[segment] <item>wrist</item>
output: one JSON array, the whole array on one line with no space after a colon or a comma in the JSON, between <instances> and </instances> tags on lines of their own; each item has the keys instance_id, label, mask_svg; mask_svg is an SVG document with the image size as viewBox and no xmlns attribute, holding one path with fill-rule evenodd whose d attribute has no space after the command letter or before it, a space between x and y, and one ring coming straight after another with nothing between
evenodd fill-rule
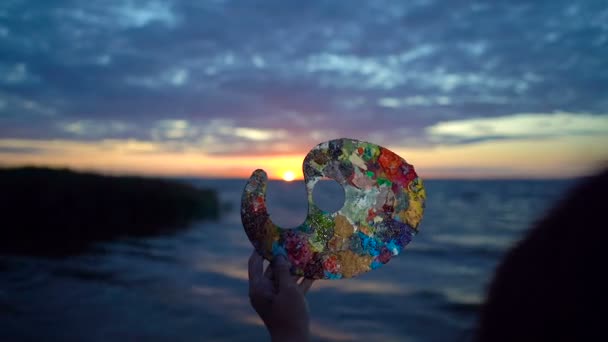
<instances>
[{"instance_id":1,"label":"wrist","mask_svg":"<svg viewBox=\"0 0 608 342\"><path fill-rule=\"evenodd\" d=\"M270 331L271 342L306 342L310 341L310 332L308 328L299 330L281 331Z\"/></svg>"}]
</instances>

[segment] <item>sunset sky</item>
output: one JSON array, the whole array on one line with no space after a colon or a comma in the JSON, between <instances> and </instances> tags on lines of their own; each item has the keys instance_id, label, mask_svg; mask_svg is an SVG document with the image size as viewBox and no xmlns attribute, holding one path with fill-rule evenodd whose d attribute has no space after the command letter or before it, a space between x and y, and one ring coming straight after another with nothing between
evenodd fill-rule
<instances>
[{"instance_id":1,"label":"sunset sky","mask_svg":"<svg viewBox=\"0 0 608 342\"><path fill-rule=\"evenodd\" d=\"M608 161L608 8L604 0L574 1L372 1L288 1L284 0L238 1L209 0L205 1L35 1L5 0L0 3L0 165L49 165L116 173L212 177L246 177L256 168L265 168L274 179L291 170L300 179L302 159L311 148L322 141L343 137L369 141L392 149L416 167L422 178L569 177L585 175Z\"/></svg>"}]
</instances>

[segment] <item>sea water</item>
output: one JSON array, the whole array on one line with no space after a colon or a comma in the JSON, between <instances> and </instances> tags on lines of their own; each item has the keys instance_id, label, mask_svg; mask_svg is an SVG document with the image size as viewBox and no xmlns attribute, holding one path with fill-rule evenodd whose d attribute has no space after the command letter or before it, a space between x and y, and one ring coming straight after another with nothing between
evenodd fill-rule
<instances>
[{"instance_id":1,"label":"sea water","mask_svg":"<svg viewBox=\"0 0 608 342\"><path fill-rule=\"evenodd\" d=\"M208 180L188 180L198 186L216 188L223 202L224 212L218 222L196 222L186 229L167 236L124 240L96 245L88 254L61 259L0 256L0 341L255 341L269 338L261 322L249 304L247 293L247 260L252 248L240 224L240 197L245 180ZM419 233L400 255L381 268L353 279L317 281L307 296L311 312L313 336L320 341L465 341L470 339L487 286L498 263L506 251L525 235L531 224L572 185L572 181L513 180L509 181L454 181L433 180L425 182L428 198L426 212ZM275 182L268 184L268 209L275 222L285 227L297 226L306 216L306 198L303 182ZM343 194L320 187L315 196L322 205L339 207Z\"/></svg>"}]
</instances>

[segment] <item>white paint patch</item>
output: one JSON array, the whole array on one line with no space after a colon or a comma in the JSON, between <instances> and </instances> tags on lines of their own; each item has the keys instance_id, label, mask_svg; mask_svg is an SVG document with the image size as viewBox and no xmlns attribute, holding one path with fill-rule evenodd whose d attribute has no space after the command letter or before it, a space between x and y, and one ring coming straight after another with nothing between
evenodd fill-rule
<instances>
[{"instance_id":1,"label":"white paint patch","mask_svg":"<svg viewBox=\"0 0 608 342\"><path fill-rule=\"evenodd\" d=\"M358 156L354 154L351 154L351 156L349 158L352 164L360 168L360 169L367 170L367 166L363 160Z\"/></svg>"}]
</instances>

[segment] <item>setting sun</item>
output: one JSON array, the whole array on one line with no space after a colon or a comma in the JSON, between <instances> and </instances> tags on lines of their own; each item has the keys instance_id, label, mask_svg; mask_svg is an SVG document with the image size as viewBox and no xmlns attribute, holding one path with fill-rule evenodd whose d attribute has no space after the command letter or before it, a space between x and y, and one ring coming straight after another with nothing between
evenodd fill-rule
<instances>
[{"instance_id":1,"label":"setting sun","mask_svg":"<svg viewBox=\"0 0 608 342\"><path fill-rule=\"evenodd\" d=\"M283 173L283 180L287 181L288 182L293 181L295 179L295 175L293 171L287 171Z\"/></svg>"}]
</instances>

